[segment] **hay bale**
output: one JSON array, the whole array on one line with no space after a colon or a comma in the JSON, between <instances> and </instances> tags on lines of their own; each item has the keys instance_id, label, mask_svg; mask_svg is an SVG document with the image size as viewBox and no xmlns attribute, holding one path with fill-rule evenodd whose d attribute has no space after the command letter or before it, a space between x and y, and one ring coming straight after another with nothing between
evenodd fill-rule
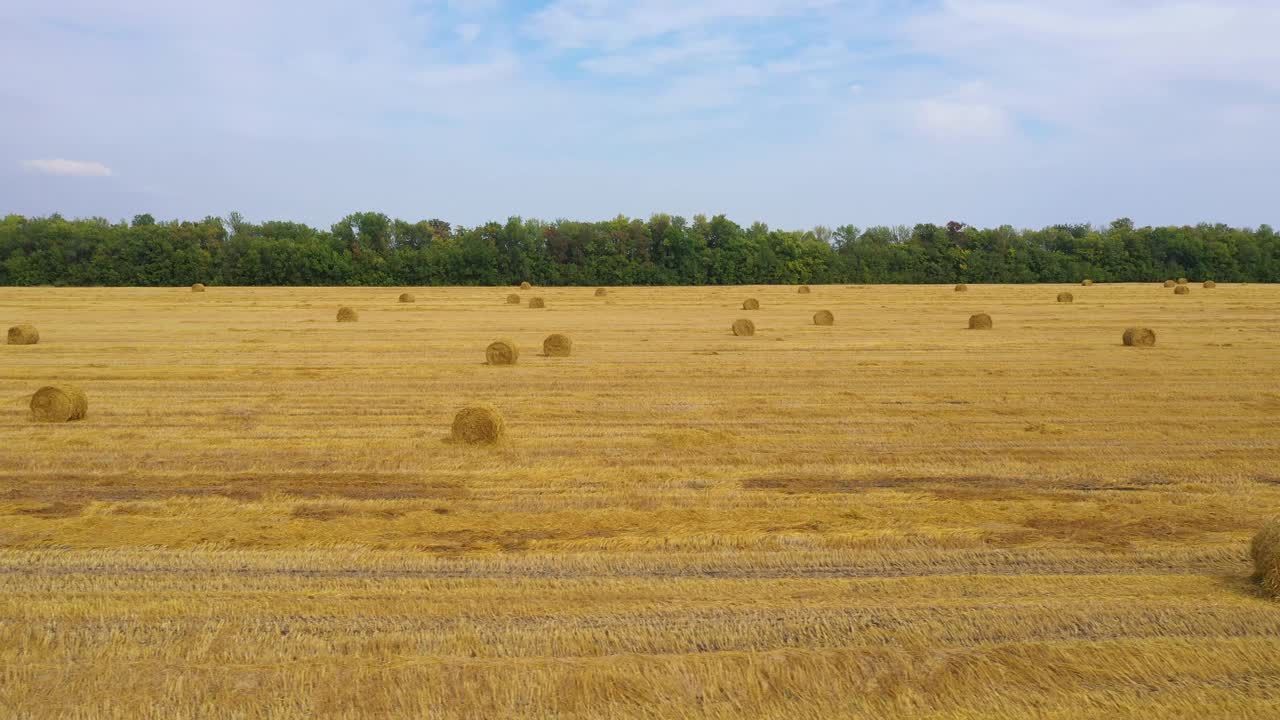
<instances>
[{"instance_id":1,"label":"hay bale","mask_svg":"<svg viewBox=\"0 0 1280 720\"><path fill-rule=\"evenodd\" d=\"M800 285L797 290L798 294L810 294L811 290L808 285Z\"/></svg>"},{"instance_id":2,"label":"hay bale","mask_svg":"<svg viewBox=\"0 0 1280 720\"><path fill-rule=\"evenodd\" d=\"M1184 277L1180 277L1176 281L1178 285L1185 285L1189 284L1189 282L1188 278Z\"/></svg>"},{"instance_id":3,"label":"hay bale","mask_svg":"<svg viewBox=\"0 0 1280 720\"><path fill-rule=\"evenodd\" d=\"M1164 282L1164 288L1171 288L1176 286L1176 282L1171 279Z\"/></svg>"},{"instance_id":4,"label":"hay bale","mask_svg":"<svg viewBox=\"0 0 1280 720\"><path fill-rule=\"evenodd\" d=\"M1212 289L1216 288L1216 282L1212 281L1205 281L1203 284L1203 288L1208 289Z\"/></svg>"},{"instance_id":5,"label":"hay bale","mask_svg":"<svg viewBox=\"0 0 1280 720\"><path fill-rule=\"evenodd\" d=\"M753 336L755 332L755 324L749 319L737 319L732 325L732 331L735 336Z\"/></svg>"},{"instance_id":6,"label":"hay bale","mask_svg":"<svg viewBox=\"0 0 1280 720\"><path fill-rule=\"evenodd\" d=\"M1265 592L1273 597L1280 598L1280 557L1273 557L1271 566L1269 570L1265 571L1260 579L1262 588Z\"/></svg>"},{"instance_id":7,"label":"hay bale","mask_svg":"<svg viewBox=\"0 0 1280 720\"><path fill-rule=\"evenodd\" d=\"M535 297L530 299L528 306L530 308L545 308L545 302L543 298L539 297Z\"/></svg>"},{"instance_id":8,"label":"hay bale","mask_svg":"<svg viewBox=\"0 0 1280 720\"><path fill-rule=\"evenodd\" d=\"M30 409L34 420L41 422L53 422L60 423L81 420L86 416L88 406L87 397L81 388L66 385L62 386L48 386L40 388L30 399Z\"/></svg>"},{"instance_id":9,"label":"hay bale","mask_svg":"<svg viewBox=\"0 0 1280 720\"><path fill-rule=\"evenodd\" d=\"M993 324L991 316L985 313L979 313L971 316L969 320L969 329L993 329Z\"/></svg>"},{"instance_id":10,"label":"hay bale","mask_svg":"<svg viewBox=\"0 0 1280 720\"><path fill-rule=\"evenodd\" d=\"M1123 343L1125 346L1144 347L1150 347L1154 345L1156 340L1155 333L1150 329L1138 327L1133 327L1126 330L1123 335Z\"/></svg>"},{"instance_id":11,"label":"hay bale","mask_svg":"<svg viewBox=\"0 0 1280 720\"><path fill-rule=\"evenodd\" d=\"M519 350L513 341L507 340L496 340L489 345L486 349L486 356L487 364L492 365L511 365L517 362L519 355Z\"/></svg>"},{"instance_id":12,"label":"hay bale","mask_svg":"<svg viewBox=\"0 0 1280 720\"><path fill-rule=\"evenodd\" d=\"M1253 538L1250 549L1254 567L1254 578L1261 583L1264 591L1273 596L1280 597L1280 518L1267 523Z\"/></svg>"},{"instance_id":13,"label":"hay bale","mask_svg":"<svg viewBox=\"0 0 1280 720\"><path fill-rule=\"evenodd\" d=\"M197 293L202 293L206 291L206 286L201 283L194 283L191 287L191 291Z\"/></svg>"},{"instance_id":14,"label":"hay bale","mask_svg":"<svg viewBox=\"0 0 1280 720\"><path fill-rule=\"evenodd\" d=\"M1073 294L1069 292L1062 292L1057 295L1057 302L1062 303L1073 303L1074 298Z\"/></svg>"},{"instance_id":15,"label":"hay bale","mask_svg":"<svg viewBox=\"0 0 1280 720\"><path fill-rule=\"evenodd\" d=\"M1094 283L1094 281L1090 279L1084 279L1081 283L1082 286L1092 286Z\"/></svg>"},{"instance_id":16,"label":"hay bale","mask_svg":"<svg viewBox=\"0 0 1280 720\"><path fill-rule=\"evenodd\" d=\"M955 285L954 290L956 292L968 292L968 286L964 283Z\"/></svg>"},{"instance_id":17,"label":"hay bale","mask_svg":"<svg viewBox=\"0 0 1280 720\"><path fill-rule=\"evenodd\" d=\"M571 354L572 346L572 340L566 335L557 333L550 335L544 339L543 346L544 355L551 357L566 357Z\"/></svg>"},{"instance_id":18,"label":"hay bale","mask_svg":"<svg viewBox=\"0 0 1280 720\"><path fill-rule=\"evenodd\" d=\"M517 305L521 303L521 297L517 294L509 294L506 298L506 303L509 304Z\"/></svg>"},{"instance_id":19,"label":"hay bale","mask_svg":"<svg viewBox=\"0 0 1280 720\"><path fill-rule=\"evenodd\" d=\"M1267 560L1280 552L1280 517L1270 521L1261 528L1252 539L1250 550L1251 557L1260 576Z\"/></svg>"},{"instance_id":20,"label":"hay bale","mask_svg":"<svg viewBox=\"0 0 1280 720\"><path fill-rule=\"evenodd\" d=\"M358 321L358 314L354 309L344 306L339 308L337 315L337 322L354 322Z\"/></svg>"},{"instance_id":21,"label":"hay bale","mask_svg":"<svg viewBox=\"0 0 1280 720\"><path fill-rule=\"evenodd\" d=\"M832 326L834 323L834 316L829 310L820 310L814 314L813 319L814 324L820 326Z\"/></svg>"},{"instance_id":22,"label":"hay bale","mask_svg":"<svg viewBox=\"0 0 1280 720\"><path fill-rule=\"evenodd\" d=\"M410 293L403 293L399 295L398 300L401 303L412 303L416 302L416 296Z\"/></svg>"},{"instance_id":23,"label":"hay bale","mask_svg":"<svg viewBox=\"0 0 1280 720\"><path fill-rule=\"evenodd\" d=\"M748 298L743 302L742 309L747 310L759 310L760 304L758 300L754 298Z\"/></svg>"},{"instance_id":24,"label":"hay bale","mask_svg":"<svg viewBox=\"0 0 1280 720\"><path fill-rule=\"evenodd\" d=\"M603 287L598 287L593 294L597 297L603 297L608 295L608 290Z\"/></svg>"},{"instance_id":25,"label":"hay bale","mask_svg":"<svg viewBox=\"0 0 1280 720\"><path fill-rule=\"evenodd\" d=\"M527 281L524 281L520 283L519 289L523 290L527 290L532 289L532 285Z\"/></svg>"},{"instance_id":26,"label":"hay bale","mask_svg":"<svg viewBox=\"0 0 1280 720\"><path fill-rule=\"evenodd\" d=\"M1187 295L1191 292L1189 286L1185 285L1177 285L1174 289L1174 295Z\"/></svg>"},{"instance_id":27,"label":"hay bale","mask_svg":"<svg viewBox=\"0 0 1280 720\"><path fill-rule=\"evenodd\" d=\"M27 324L19 324L8 329L7 336L7 344L12 345L32 345L39 343L39 334L37 329L33 325Z\"/></svg>"},{"instance_id":28,"label":"hay bale","mask_svg":"<svg viewBox=\"0 0 1280 720\"><path fill-rule=\"evenodd\" d=\"M470 444L492 444L501 440L505 435L505 422L497 409L489 405L477 405L463 408L456 413L451 428L450 440Z\"/></svg>"}]
</instances>

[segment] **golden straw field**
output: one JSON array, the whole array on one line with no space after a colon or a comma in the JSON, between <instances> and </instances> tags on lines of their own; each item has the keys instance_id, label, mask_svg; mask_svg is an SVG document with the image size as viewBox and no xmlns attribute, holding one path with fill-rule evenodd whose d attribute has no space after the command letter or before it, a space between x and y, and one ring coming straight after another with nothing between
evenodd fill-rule
<instances>
[{"instance_id":1,"label":"golden straw field","mask_svg":"<svg viewBox=\"0 0 1280 720\"><path fill-rule=\"evenodd\" d=\"M1194 285L1186 296L1152 285L918 286L671 288L459 288L314 288L102 289L0 288L0 325L33 324L40 344L0 347L0 718L1091 718L1274 718L1280 715L1280 605L1250 580L1249 537L1280 510L1280 285ZM72 383L88 394L88 417L64 424L33 423L26 403L40 386ZM472 403L492 404L505 418L507 438L492 447L446 442L455 412ZM486 366L486 346L510 338L521 350L514 366ZM1131 325L1155 330L1155 347L1123 347L1120 336ZM570 357L542 356L542 339L555 332L572 338ZM755 322L754 337L734 337L729 326L740 317ZM968 330L974 313L989 313L993 329ZM358 322L336 322L340 305L357 311ZM814 326L813 313L826 309L835 325Z\"/></svg>"}]
</instances>

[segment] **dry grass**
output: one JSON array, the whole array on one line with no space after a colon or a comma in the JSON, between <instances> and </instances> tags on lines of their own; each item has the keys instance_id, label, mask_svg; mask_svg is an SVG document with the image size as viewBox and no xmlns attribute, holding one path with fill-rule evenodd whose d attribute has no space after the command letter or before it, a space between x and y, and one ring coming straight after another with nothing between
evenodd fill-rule
<instances>
[{"instance_id":1,"label":"dry grass","mask_svg":"<svg viewBox=\"0 0 1280 720\"><path fill-rule=\"evenodd\" d=\"M1006 331L967 333L946 287L813 288L841 324L814 328L812 302L790 287L629 289L602 303L587 289L545 288L551 315L503 312L492 288L420 289L416 308L389 307L386 289L215 289L196 302L170 289L0 289L0 316L33 322L51 342L0 352L0 716L28 718L312 717L579 718L1270 718L1280 697L1280 604L1251 579L1250 540L1280 509L1280 287L1225 285L1175 301L1152 286L1104 283L1070 311L1044 301L1066 286L974 286L971 293ZM582 340L570 359L531 358L499 373L479 365L478 351L496 336L534 344L554 330ZM41 383L83 386L94 410L77 424L32 424L24 401ZM507 419L505 442L490 446L445 442L458 407L495 402ZM736 342L724 332L748 292L763 302L756 341ZM1127 353L1116 342L1131 324L1158 329L1160 345ZM326 307L365 307L358 334L333 323Z\"/></svg>"}]
</instances>

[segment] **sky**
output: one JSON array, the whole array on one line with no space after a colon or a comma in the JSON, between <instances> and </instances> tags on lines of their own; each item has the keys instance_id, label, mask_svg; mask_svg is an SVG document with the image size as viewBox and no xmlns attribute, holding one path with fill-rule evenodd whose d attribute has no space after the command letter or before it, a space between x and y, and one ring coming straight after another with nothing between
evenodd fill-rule
<instances>
[{"instance_id":1,"label":"sky","mask_svg":"<svg viewBox=\"0 0 1280 720\"><path fill-rule=\"evenodd\" d=\"M146 211L161 220L241 213L250 220L294 220L325 227L352 211L374 210L411 221L436 217L467 226L516 215L551 220L725 213L743 225L758 220L780 228L960 221L976 225L1029 227L1130 217L1140 224L1222 222L1243 226L1280 223L1280 3L1273 0L590 0L217 0L4 0L0 13L0 213L126 219Z\"/></svg>"}]
</instances>

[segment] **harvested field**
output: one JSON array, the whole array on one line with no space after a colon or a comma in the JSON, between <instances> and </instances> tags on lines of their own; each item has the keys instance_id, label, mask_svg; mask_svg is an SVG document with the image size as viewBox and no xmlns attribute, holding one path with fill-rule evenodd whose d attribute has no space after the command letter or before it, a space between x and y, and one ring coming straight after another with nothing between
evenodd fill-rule
<instances>
[{"instance_id":1,"label":"harvested field","mask_svg":"<svg viewBox=\"0 0 1280 720\"><path fill-rule=\"evenodd\" d=\"M810 297L792 287L620 288L601 302L590 288L539 288L546 312L518 312L493 288L413 288L416 304L400 306L386 288L126 289L0 288L0 317L40 327L41 344L0 348L0 717L41 718L228 717L631 718L1271 718L1280 699L1280 605L1255 582L1249 542L1280 508L1280 286L1224 284L1180 298L1152 283L970 287L962 298L949 286L814 286ZM43 385L82 387L92 404L83 421L33 423L28 398ZM455 412L470 405L493 405L506 421L499 444L449 442ZM486 368L479 353L496 337L535 349L553 331L574 338L573 355L551 358L529 351L512 367ZM760 299L754 339L731 336L744 296ZM1138 351L1120 344L1126 327L1152 328L1160 342ZM964 318L980 309L999 320L991 332L967 331ZM333 322L338 306L360 308L358 327ZM814 326L814 298L841 322ZM1077 304L1051 302L1066 290L1083 294Z\"/></svg>"}]
</instances>

